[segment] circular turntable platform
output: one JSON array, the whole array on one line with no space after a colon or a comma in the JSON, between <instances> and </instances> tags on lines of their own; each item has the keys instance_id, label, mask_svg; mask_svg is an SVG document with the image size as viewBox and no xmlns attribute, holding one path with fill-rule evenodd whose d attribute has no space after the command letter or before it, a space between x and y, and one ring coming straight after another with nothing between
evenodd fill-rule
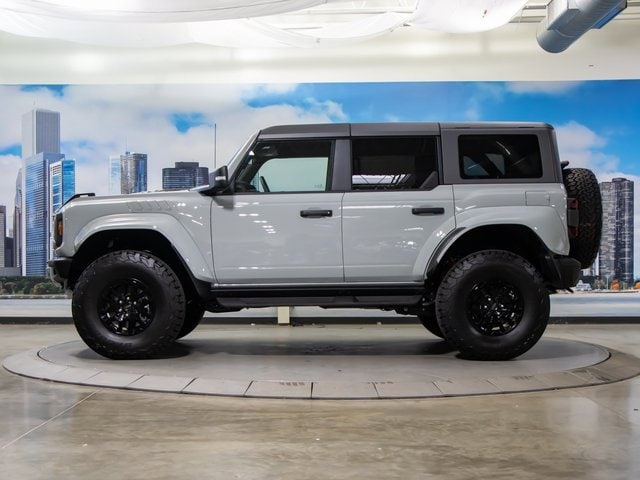
<instances>
[{"instance_id":1,"label":"circular turntable platform","mask_svg":"<svg viewBox=\"0 0 640 480\"><path fill-rule=\"evenodd\" d=\"M446 343L428 334L422 327L410 325L322 326L287 327L269 326L221 326L203 325L190 335L179 341L168 355L159 359L128 361L109 360L93 352L80 340L50 346L14 355L4 360L3 366L11 372L28 377L90 386L193 394L279 398L338 399L414 398L507 393L587 386L622 380L640 374L640 361L634 357L586 343L544 337L532 350L514 360L503 362L481 362L459 359Z\"/></svg>"}]
</instances>

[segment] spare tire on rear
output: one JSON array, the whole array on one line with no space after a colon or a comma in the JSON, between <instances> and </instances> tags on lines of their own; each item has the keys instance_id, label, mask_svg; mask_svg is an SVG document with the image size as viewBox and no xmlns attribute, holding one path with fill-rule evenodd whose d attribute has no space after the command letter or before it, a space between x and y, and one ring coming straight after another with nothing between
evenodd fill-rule
<instances>
[{"instance_id":1,"label":"spare tire on rear","mask_svg":"<svg viewBox=\"0 0 640 480\"><path fill-rule=\"evenodd\" d=\"M602 230L602 206L600 190L596 176L591 170L581 168L563 169L563 178L568 197L577 200L579 221L577 227L577 234L570 235L570 256L579 261L583 269L590 267L593 263L599 250Z\"/></svg>"}]
</instances>

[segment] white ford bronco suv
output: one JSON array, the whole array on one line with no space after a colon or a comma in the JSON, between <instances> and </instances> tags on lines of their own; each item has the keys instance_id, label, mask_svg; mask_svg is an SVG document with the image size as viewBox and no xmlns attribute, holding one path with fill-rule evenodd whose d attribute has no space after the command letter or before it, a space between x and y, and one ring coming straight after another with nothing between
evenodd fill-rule
<instances>
[{"instance_id":1,"label":"white ford bronco suv","mask_svg":"<svg viewBox=\"0 0 640 480\"><path fill-rule=\"evenodd\" d=\"M511 359L529 350L540 339L549 319L549 294L576 285L580 269L590 266L598 250L601 227L601 200L596 178L588 169L569 169L560 162L553 127L540 123L390 123L382 124L330 124L277 126L261 130L246 142L229 164L212 172L209 186L188 191L148 193L97 198L91 194L76 195L56 213L53 227L54 258L49 262L52 278L73 292L72 313L79 335L95 352L114 359L155 358L200 324L204 311L227 312L249 307L308 306L394 310L400 314L416 315L429 331L445 340L465 358L491 360Z\"/></svg>"}]
</instances>

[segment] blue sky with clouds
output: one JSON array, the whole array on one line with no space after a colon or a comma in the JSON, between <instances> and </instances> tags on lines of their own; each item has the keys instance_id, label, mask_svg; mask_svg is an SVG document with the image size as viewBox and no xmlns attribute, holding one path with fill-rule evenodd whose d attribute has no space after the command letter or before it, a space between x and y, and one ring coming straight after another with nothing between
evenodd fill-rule
<instances>
[{"instance_id":1,"label":"blue sky with clouds","mask_svg":"<svg viewBox=\"0 0 640 480\"><path fill-rule=\"evenodd\" d=\"M12 211L16 176L20 163L22 115L35 107L61 112L62 152L77 161L77 190L107 194L108 157L128 150L147 153L149 157L149 189L161 187L161 170L177 161L197 161L212 168L214 155L218 166L226 161L252 132L265 126L290 123L420 121L524 121L547 122L556 127L561 157L574 166L592 168L603 182L617 176L624 176L636 182L636 199L640 195L640 80L573 82L512 82L332 83L245 85L214 84L210 85L0 85L0 170L0 203ZM640 209L636 209L636 242L640 245ZM640 271L640 248L636 248L636 272ZM214 154L214 136L218 140Z\"/></svg>"},{"instance_id":2,"label":"blue sky with clouds","mask_svg":"<svg viewBox=\"0 0 640 480\"><path fill-rule=\"evenodd\" d=\"M627 173L640 175L640 161L636 133L640 127L640 81L634 80L616 81L552 82L440 82L406 83L335 83L284 85L278 88L261 87L249 89L238 101L253 110L285 105L311 113L318 113L326 117L326 121L344 122L421 121L543 121L559 127L570 125L580 125L595 135L593 147L601 154L617 158ZM149 115L165 116L178 133L184 133L193 127L206 126L211 128L216 119L214 104L206 110L173 108L157 109ZM61 85L41 86L20 86L20 91L25 94L46 92L53 98L64 100L70 87ZM15 138L13 142L0 144L0 155L20 155L20 138ZM153 90L153 86L143 86L142 89ZM13 116L19 121L20 112ZM96 103L109 101L96 99ZM131 132L132 139L137 132ZM190 87L182 86L185 91Z\"/></svg>"}]
</instances>

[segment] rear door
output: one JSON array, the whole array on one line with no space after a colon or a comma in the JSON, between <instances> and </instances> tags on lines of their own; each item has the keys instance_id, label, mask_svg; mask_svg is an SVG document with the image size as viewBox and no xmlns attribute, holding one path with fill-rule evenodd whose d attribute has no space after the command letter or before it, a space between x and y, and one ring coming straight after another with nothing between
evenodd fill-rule
<instances>
[{"instance_id":1,"label":"rear door","mask_svg":"<svg viewBox=\"0 0 640 480\"><path fill-rule=\"evenodd\" d=\"M387 134L381 132L353 131L351 162L351 190L345 193L343 204L343 239L345 282L422 283L428 261L441 239L455 227L455 222L452 187L440 184L437 128L433 127L432 131Z\"/></svg>"}]
</instances>

